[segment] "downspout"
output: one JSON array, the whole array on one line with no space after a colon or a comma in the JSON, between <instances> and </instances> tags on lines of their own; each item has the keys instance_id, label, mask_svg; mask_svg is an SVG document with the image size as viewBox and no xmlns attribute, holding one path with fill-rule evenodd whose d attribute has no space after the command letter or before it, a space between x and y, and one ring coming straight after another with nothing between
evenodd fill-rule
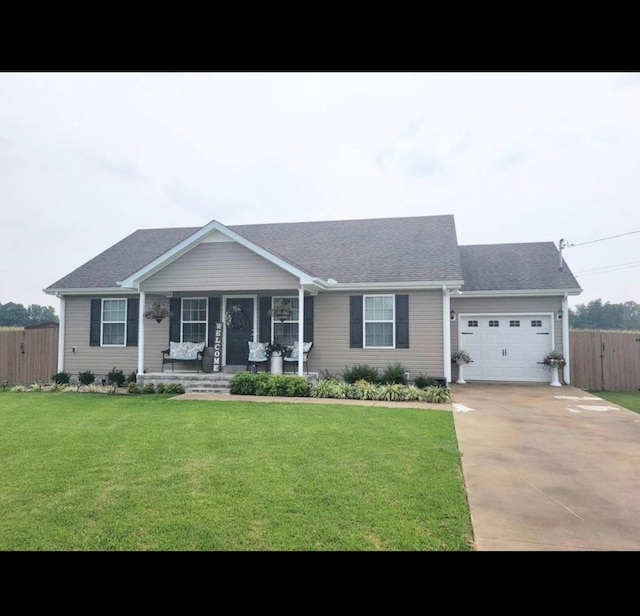
<instances>
[{"instance_id":1,"label":"downspout","mask_svg":"<svg viewBox=\"0 0 640 616\"><path fill-rule=\"evenodd\" d=\"M304 364L303 360L304 356L303 352L304 346L304 290L302 284L298 290L299 309L298 320L298 375L303 376L305 372L303 368Z\"/></svg>"},{"instance_id":2,"label":"downspout","mask_svg":"<svg viewBox=\"0 0 640 616\"><path fill-rule=\"evenodd\" d=\"M138 335L138 367L137 372L140 377L144 372L144 345L145 337L144 318L146 295L144 291L139 291L139 312Z\"/></svg>"},{"instance_id":3,"label":"downspout","mask_svg":"<svg viewBox=\"0 0 640 616\"><path fill-rule=\"evenodd\" d=\"M65 308L65 298L62 296L58 296L60 302L60 306L58 340L58 372L63 372L64 368L64 357L66 313Z\"/></svg>"},{"instance_id":4,"label":"downspout","mask_svg":"<svg viewBox=\"0 0 640 616\"><path fill-rule=\"evenodd\" d=\"M563 352L566 362L563 371L563 379L566 384L570 384L570 352L569 329L568 295L565 293L562 300L562 334Z\"/></svg>"},{"instance_id":5,"label":"downspout","mask_svg":"<svg viewBox=\"0 0 640 616\"><path fill-rule=\"evenodd\" d=\"M443 354L444 376L446 385L449 386L451 379L451 342L450 309L450 292L444 284L442 289L443 295L443 310L442 314L443 330Z\"/></svg>"}]
</instances>

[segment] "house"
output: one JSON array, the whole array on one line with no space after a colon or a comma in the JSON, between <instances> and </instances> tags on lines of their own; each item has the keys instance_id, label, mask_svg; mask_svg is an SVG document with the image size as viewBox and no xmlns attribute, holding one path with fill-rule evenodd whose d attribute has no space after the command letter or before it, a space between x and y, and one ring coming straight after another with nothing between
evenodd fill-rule
<instances>
[{"instance_id":1,"label":"house","mask_svg":"<svg viewBox=\"0 0 640 616\"><path fill-rule=\"evenodd\" d=\"M173 341L193 341L220 348L219 361L222 372L246 368L248 341L314 341L308 369L320 373L338 373L346 366L365 363L383 370L390 363L401 363L413 377L422 374L449 382L457 375L450 354L459 347L469 351L474 361L465 368L466 380L548 381L540 361L554 347L569 356L567 296L582 292L554 242L459 246L452 214L399 218L259 224L227 226L214 220L200 228L143 229L135 232L43 290L61 299L58 368L74 375L86 369L104 375L115 366L125 371L158 372L162 369L162 351ZM159 322L142 316L157 301L170 308L172 316ZM293 314L282 322L268 313L275 301L290 305ZM563 377L569 383L568 362ZM297 373L304 374L301 358Z\"/></svg>"}]
</instances>

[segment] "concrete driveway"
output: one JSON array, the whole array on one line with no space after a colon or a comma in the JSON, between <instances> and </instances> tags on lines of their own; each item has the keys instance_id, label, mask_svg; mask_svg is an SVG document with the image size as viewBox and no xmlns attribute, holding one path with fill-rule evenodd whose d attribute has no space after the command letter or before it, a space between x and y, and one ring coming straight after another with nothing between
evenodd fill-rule
<instances>
[{"instance_id":1,"label":"concrete driveway","mask_svg":"<svg viewBox=\"0 0 640 616\"><path fill-rule=\"evenodd\" d=\"M548 385L468 383L464 385L452 384L454 419L474 531L476 550L481 551L640 551L640 415L570 386L552 387Z\"/></svg>"}]
</instances>

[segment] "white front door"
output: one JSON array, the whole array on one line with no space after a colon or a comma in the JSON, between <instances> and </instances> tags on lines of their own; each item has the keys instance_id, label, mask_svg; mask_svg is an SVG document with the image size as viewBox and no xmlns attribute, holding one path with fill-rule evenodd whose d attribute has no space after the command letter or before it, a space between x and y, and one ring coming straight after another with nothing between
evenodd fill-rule
<instances>
[{"instance_id":1,"label":"white front door","mask_svg":"<svg viewBox=\"0 0 640 616\"><path fill-rule=\"evenodd\" d=\"M459 333L458 348L468 351L473 361L465 367L464 376L466 380L524 381L545 382L549 380L549 376L541 362L545 356L553 347L552 316L547 314L508 314L488 315L460 314L459 319Z\"/></svg>"}]
</instances>

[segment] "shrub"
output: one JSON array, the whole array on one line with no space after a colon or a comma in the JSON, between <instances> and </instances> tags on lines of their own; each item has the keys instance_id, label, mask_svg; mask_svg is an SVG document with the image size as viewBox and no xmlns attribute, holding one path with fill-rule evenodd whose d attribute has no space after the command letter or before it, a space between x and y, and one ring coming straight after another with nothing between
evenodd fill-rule
<instances>
[{"instance_id":1,"label":"shrub","mask_svg":"<svg viewBox=\"0 0 640 616\"><path fill-rule=\"evenodd\" d=\"M364 379L370 383L376 383L380 382L380 376L377 368L366 365L361 365L357 364L349 368L345 366L341 373L342 379L347 383L352 384Z\"/></svg>"},{"instance_id":2,"label":"shrub","mask_svg":"<svg viewBox=\"0 0 640 616\"><path fill-rule=\"evenodd\" d=\"M386 383L379 386L379 400L392 401L401 401L405 399L405 394L404 390L405 388L402 384L394 383Z\"/></svg>"},{"instance_id":3,"label":"shrub","mask_svg":"<svg viewBox=\"0 0 640 616\"><path fill-rule=\"evenodd\" d=\"M125 381L125 377L123 371L114 367L107 375L107 379L109 383L117 387L121 387Z\"/></svg>"},{"instance_id":4,"label":"shrub","mask_svg":"<svg viewBox=\"0 0 640 616\"><path fill-rule=\"evenodd\" d=\"M66 372L62 371L55 374L51 377L52 382L61 385L68 384L70 381L71 375Z\"/></svg>"},{"instance_id":5,"label":"shrub","mask_svg":"<svg viewBox=\"0 0 640 616\"><path fill-rule=\"evenodd\" d=\"M142 388L142 393L145 394L151 394L155 393L155 389L153 383L146 383Z\"/></svg>"},{"instance_id":6,"label":"shrub","mask_svg":"<svg viewBox=\"0 0 640 616\"><path fill-rule=\"evenodd\" d=\"M341 382L334 378L328 378L321 380L312 387L311 392L311 397L324 398L334 398L338 397L336 393Z\"/></svg>"},{"instance_id":7,"label":"shrub","mask_svg":"<svg viewBox=\"0 0 640 616\"><path fill-rule=\"evenodd\" d=\"M231 386L230 393L238 395L255 395L257 382L257 374L246 372L238 372L231 378Z\"/></svg>"},{"instance_id":8,"label":"shrub","mask_svg":"<svg viewBox=\"0 0 640 616\"><path fill-rule=\"evenodd\" d=\"M136 383L137 381L137 372L134 370L127 376L126 381L128 383Z\"/></svg>"},{"instance_id":9,"label":"shrub","mask_svg":"<svg viewBox=\"0 0 640 616\"><path fill-rule=\"evenodd\" d=\"M127 389L129 394L140 394L141 390L139 386L138 386L136 382L129 382L128 385Z\"/></svg>"},{"instance_id":10,"label":"shrub","mask_svg":"<svg viewBox=\"0 0 640 616\"><path fill-rule=\"evenodd\" d=\"M85 372L80 372L78 377L81 384L87 386L92 384L95 380L95 375L93 372L89 371L83 371Z\"/></svg>"},{"instance_id":11,"label":"shrub","mask_svg":"<svg viewBox=\"0 0 640 616\"><path fill-rule=\"evenodd\" d=\"M422 389L431 385L435 385L437 384L435 380L423 374L419 374L414 380L414 385L417 387Z\"/></svg>"},{"instance_id":12,"label":"shrub","mask_svg":"<svg viewBox=\"0 0 640 616\"><path fill-rule=\"evenodd\" d=\"M449 388L439 385L431 385L424 389L425 393L425 401L433 403L449 403L451 400L451 391Z\"/></svg>"},{"instance_id":13,"label":"shrub","mask_svg":"<svg viewBox=\"0 0 640 616\"><path fill-rule=\"evenodd\" d=\"M387 384L400 384L407 385L407 380L405 375L406 369L400 363L390 364L390 362L387 366L380 379L382 383Z\"/></svg>"},{"instance_id":14,"label":"shrub","mask_svg":"<svg viewBox=\"0 0 640 616\"><path fill-rule=\"evenodd\" d=\"M376 400L378 395L378 386L363 379L358 381L354 385L354 394L357 399L366 400Z\"/></svg>"},{"instance_id":15,"label":"shrub","mask_svg":"<svg viewBox=\"0 0 640 616\"><path fill-rule=\"evenodd\" d=\"M163 383L158 383L156 387L156 393L158 394L162 394L166 393L165 390L165 384Z\"/></svg>"},{"instance_id":16,"label":"shrub","mask_svg":"<svg viewBox=\"0 0 640 616\"><path fill-rule=\"evenodd\" d=\"M165 385L163 393L168 394L181 394L185 393L185 387L180 383L170 383Z\"/></svg>"}]
</instances>

